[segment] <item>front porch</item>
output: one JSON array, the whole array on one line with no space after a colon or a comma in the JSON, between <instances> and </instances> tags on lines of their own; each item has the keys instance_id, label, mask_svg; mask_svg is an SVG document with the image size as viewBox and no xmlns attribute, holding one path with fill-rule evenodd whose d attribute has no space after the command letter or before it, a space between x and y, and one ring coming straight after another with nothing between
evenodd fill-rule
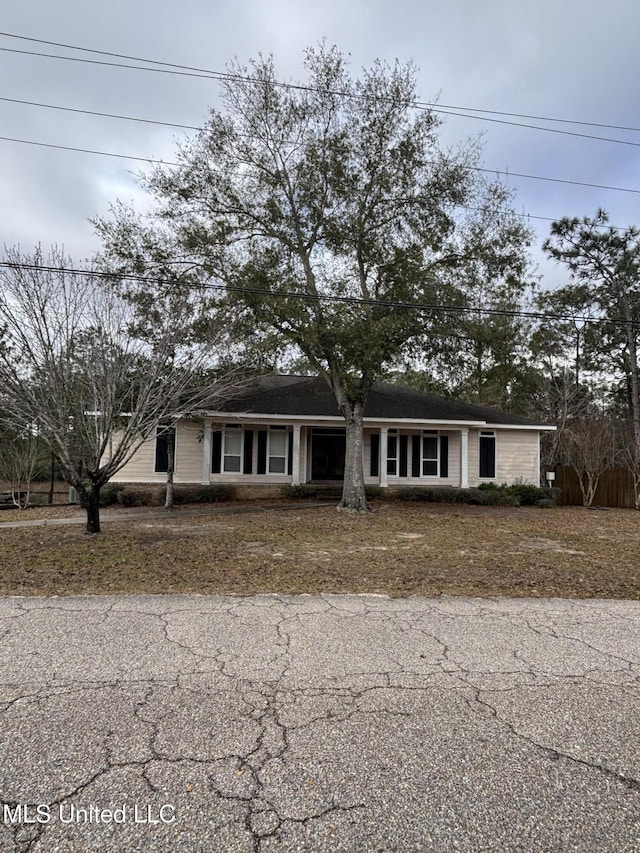
<instances>
[{"instance_id":1,"label":"front porch","mask_svg":"<svg viewBox=\"0 0 640 853\"><path fill-rule=\"evenodd\" d=\"M270 424L250 423L216 424L212 421L205 421L202 436L202 484L213 482L298 485L307 483L340 485L344 475L345 451L345 428L331 424ZM363 460L365 484L383 487L410 485L449 485L463 488L469 486L469 427L426 429L420 427L366 426L364 431ZM176 453L176 472L179 454L179 441Z\"/></svg>"}]
</instances>

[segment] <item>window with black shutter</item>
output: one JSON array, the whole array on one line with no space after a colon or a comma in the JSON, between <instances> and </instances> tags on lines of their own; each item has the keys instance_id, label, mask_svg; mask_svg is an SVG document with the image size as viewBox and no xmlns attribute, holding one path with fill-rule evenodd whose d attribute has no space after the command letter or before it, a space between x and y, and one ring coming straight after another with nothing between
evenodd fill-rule
<instances>
[{"instance_id":1,"label":"window with black shutter","mask_svg":"<svg viewBox=\"0 0 640 853\"><path fill-rule=\"evenodd\" d=\"M496 440L495 433L488 431L481 431L479 439L479 477L482 479L495 479L496 475Z\"/></svg>"}]
</instances>

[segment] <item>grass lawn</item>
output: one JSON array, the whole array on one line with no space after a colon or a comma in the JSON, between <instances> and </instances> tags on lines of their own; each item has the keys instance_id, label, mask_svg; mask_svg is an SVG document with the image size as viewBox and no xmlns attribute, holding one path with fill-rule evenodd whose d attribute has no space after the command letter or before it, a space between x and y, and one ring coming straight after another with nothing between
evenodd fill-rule
<instances>
[{"instance_id":1,"label":"grass lawn","mask_svg":"<svg viewBox=\"0 0 640 853\"><path fill-rule=\"evenodd\" d=\"M361 516L337 512L333 507L307 508L296 506L286 512L268 509L260 513L189 516L179 510L159 519L131 518L105 523L100 536L86 536L81 525L0 529L0 595L60 595L86 593L259 593L377 592L397 596L419 595L534 596L640 598L640 514L632 510L539 509L388 503L376 503L373 513ZM40 510L33 514L1 513L0 521L79 513L75 510Z\"/></svg>"}]
</instances>

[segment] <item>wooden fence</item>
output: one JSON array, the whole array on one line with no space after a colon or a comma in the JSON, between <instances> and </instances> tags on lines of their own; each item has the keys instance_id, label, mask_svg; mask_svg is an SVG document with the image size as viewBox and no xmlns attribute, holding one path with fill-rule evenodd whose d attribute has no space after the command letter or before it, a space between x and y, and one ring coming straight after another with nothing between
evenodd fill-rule
<instances>
[{"instance_id":1,"label":"wooden fence","mask_svg":"<svg viewBox=\"0 0 640 853\"><path fill-rule=\"evenodd\" d=\"M625 468L610 468L600 476L592 506L600 506L626 508L635 508L633 481L631 474ZM554 486L561 490L558 500L559 505L582 505L583 501L578 476L572 468L562 466L558 466L554 469L556 474Z\"/></svg>"}]
</instances>

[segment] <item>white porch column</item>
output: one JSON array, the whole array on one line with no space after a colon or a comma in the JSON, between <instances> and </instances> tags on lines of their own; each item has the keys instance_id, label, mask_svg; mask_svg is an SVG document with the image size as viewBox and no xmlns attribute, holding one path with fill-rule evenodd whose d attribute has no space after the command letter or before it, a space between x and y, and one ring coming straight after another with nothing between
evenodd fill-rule
<instances>
[{"instance_id":1,"label":"white porch column","mask_svg":"<svg viewBox=\"0 0 640 853\"><path fill-rule=\"evenodd\" d=\"M300 485L300 447L301 429L300 425L293 425L293 432L292 463L292 485Z\"/></svg>"},{"instance_id":2,"label":"white porch column","mask_svg":"<svg viewBox=\"0 0 640 853\"><path fill-rule=\"evenodd\" d=\"M468 428L462 428L461 431L460 454L460 488L468 488L469 483L468 474Z\"/></svg>"},{"instance_id":3,"label":"white porch column","mask_svg":"<svg viewBox=\"0 0 640 853\"><path fill-rule=\"evenodd\" d=\"M384 488L388 487L387 463L388 443L388 427L381 427L380 432L380 443L379 476L379 482L381 487Z\"/></svg>"},{"instance_id":4,"label":"white porch column","mask_svg":"<svg viewBox=\"0 0 640 853\"><path fill-rule=\"evenodd\" d=\"M208 485L210 482L210 478L212 463L212 420L205 418L203 432L203 447L202 474L201 483Z\"/></svg>"}]
</instances>

